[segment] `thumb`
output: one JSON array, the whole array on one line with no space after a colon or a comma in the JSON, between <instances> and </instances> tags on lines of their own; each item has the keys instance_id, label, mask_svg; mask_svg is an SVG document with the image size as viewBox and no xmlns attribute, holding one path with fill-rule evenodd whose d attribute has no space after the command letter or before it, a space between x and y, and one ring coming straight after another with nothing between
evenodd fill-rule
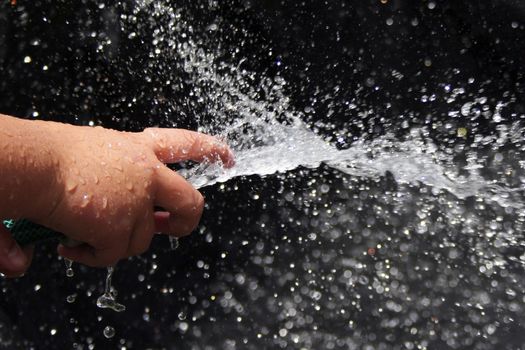
<instances>
[{"instance_id":1,"label":"thumb","mask_svg":"<svg viewBox=\"0 0 525 350\"><path fill-rule=\"evenodd\" d=\"M22 275L30 265L32 256L32 248L22 249L13 238L11 234L4 226L0 224L0 272L9 277L16 277Z\"/></svg>"}]
</instances>

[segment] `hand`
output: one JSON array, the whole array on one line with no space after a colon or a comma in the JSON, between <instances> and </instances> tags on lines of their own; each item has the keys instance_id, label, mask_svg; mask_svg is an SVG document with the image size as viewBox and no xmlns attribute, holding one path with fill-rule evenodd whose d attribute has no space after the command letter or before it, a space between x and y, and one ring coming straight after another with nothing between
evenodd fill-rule
<instances>
[{"instance_id":1,"label":"hand","mask_svg":"<svg viewBox=\"0 0 525 350\"><path fill-rule=\"evenodd\" d=\"M23 274L28 268L31 263L33 252L33 246L28 246L21 249L10 233L0 222L0 270L4 275L6 277L17 277Z\"/></svg>"},{"instance_id":2,"label":"hand","mask_svg":"<svg viewBox=\"0 0 525 350\"><path fill-rule=\"evenodd\" d=\"M140 133L129 133L100 128L80 127L62 124L55 124L57 139L55 146L58 157L57 178L48 212L33 220L84 244L76 247L58 246L58 252L61 256L86 265L102 267L115 264L118 260L142 253L148 249L154 232L161 232L177 236L188 235L197 225L202 214L204 202L201 194L179 175L163 164L188 160L201 161L206 160L215 161L220 159L227 168L233 165L233 155L227 146L210 136L186 130L150 128ZM166 212L154 212L154 207L162 207Z\"/></svg>"}]
</instances>

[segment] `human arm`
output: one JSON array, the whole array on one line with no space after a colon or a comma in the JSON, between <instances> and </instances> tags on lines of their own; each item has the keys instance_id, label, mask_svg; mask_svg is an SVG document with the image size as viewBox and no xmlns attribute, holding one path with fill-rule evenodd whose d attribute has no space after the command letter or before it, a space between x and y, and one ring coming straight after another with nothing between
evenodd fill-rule
<instances>
[{"instance_id":1,"label":"human arm","mask_svg":"<svg viewBox=\"0 0 525 350\"><path fill-rule=\"evenodd\" d=\"M113 264L120 259L144 252L149 246L153 233L159 231L178 236L189 234L197 225L203 209L203 198L188 182L164 165L189 159L197 161L219 159L227 166L233 165L233 156L228 147L210 136L180 129L147 129L139 133L120 132L103 128L82 127L50 122L24 120L0 115L0 218L25 218L65 234L69 237L86 244L73 248L58 246L60 255L91 266L105 266ZM14 242L8 233L0 232L0 247L13 247ZM13 268L5 254L0 259L0 271L8 271ZM24 271L29 263L30 252L23 255L27 260L16 272ZM154 212L155 206L167 209L164 213Z\"/></svg>"}]
</instances>

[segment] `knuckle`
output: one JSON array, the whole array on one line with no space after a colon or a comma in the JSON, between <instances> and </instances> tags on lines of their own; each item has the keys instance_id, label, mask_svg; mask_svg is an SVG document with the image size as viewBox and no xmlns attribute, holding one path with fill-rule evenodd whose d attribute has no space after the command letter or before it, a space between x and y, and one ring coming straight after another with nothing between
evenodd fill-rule
<instances>
[{"instance_id":1,"label":"knuckle","mask_svg":"<svg viewBox=\"0 0 525 350\"><path fill-rule=\"evenodd\" d=\"M191 153L194 153L199 151L201 147L201 140L197 133L187 130L185 130L182 135L183 135L184 143L188 146Z\"/></svg>"},{"instance_id":2,"label":"knuckle","mask_svg":"<svg viewBox=\"0 0 525 350\"><path fill-rule=\"evenodd\" d=\"M144 135L152 142L161 147L165 146L167 142L167 138L165 134L161 128L151 127L152 128L147 128L142 131L142 135Z\"/></svg>"},{"instance_id":3,"label":"knuckle","mask_svg":"<svg viewBox=\"0 0 525 350\"><path fill-rule=\"evenodd\" d=\"M142 132L137 135L141 135L139 136L143 137L145 136L146 138L153 139L156 133L156 128L145 128Z\"/></svg>"},{"instance_id":4,"label":"knuckle","mask_svg":"<svg viewBox=\"0 0 525 350\"><path fill-rule=\"evenodd\" d=\"M143 129L142 133L147 135L151 136L158 132L158 129L160 128L152 127L148 127L144 129Z\"/></svg>"}]
</instances>

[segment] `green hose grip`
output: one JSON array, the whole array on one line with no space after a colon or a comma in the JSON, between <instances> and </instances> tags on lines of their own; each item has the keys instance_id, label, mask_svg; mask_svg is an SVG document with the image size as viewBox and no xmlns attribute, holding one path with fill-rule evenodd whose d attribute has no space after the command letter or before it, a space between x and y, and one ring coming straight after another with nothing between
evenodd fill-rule
<instances>
[{"instance_id":1,"label":"green hose grip","mask_svg":"<svg viewBox=\"0 0 525 350\"><path fill-rule=\"evenodd\" d=\"M28 220L22 220L4 220L3 224L11 233L16 242L21 246L25 246L31 244L53 239L57 239L61 240L65 238L64 234L59 233L41 225L32 222Z\"/></svg>"}]
</instances>

